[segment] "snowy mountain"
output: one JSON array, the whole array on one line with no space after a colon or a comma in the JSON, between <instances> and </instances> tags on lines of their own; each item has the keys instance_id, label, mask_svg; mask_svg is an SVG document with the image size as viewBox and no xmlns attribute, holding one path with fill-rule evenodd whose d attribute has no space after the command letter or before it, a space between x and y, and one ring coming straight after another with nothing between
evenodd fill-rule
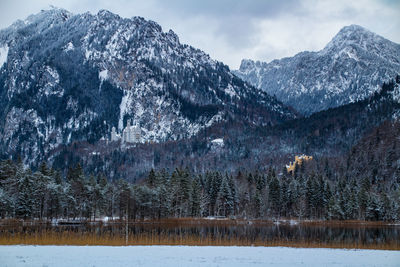
<instances>
[{"instance_id":1,"label":"snowy mountain","mask_svg":"<svg viewBox=\"0 0 400 267\"><path fill-rule=\"evenodd\" d=\"M320 52L302 52L292 57L275 60L269 63L249 60L243 60L239 70L235 74L259 88L276 97L284 103L292 106L300 112L306 115L322 110L361 100L371 95L379 89L383 82L391 79L400 73L400 46L357 25L352 25L343 28Z\"/></svg>"},{"instance_id":2,"label":"snowy mountain","mask_svg":"<svg viewBox=\"0 0 400 267\"><path fill-rule=\"evenodd\" d=\"M204 52L179 42L178 36L172 31L164 32L157 23L138 17L127 19L104 10L94 15L88 13L74 15L65 10L54 8L29 17L23 21L18 21L9 27L0 31L0 144L3 155L20 154L29 162L43 158L44 154L64 144L70 144L75 141L95 142L101 139L108 139L112 127L116 127L120 133L129 118L140 127L143 142L159 142L182 139L195 135L202 129L220 121L243 120L256 125L272 125L295 117L294 112L266 93L247 84L232 74L227 66L212 59Z\"/></svg>"},{"instance_id":3,"label":"snowy mountain","mask_svg":"<svg viewBox=\"0 0 400 267\"><path fill-rule=\"evenodd\" d=\"M143 174L148 172L152 169L173 169L177 166L189 166L193 171L213 169L223 172L234 172L245 169L251 170L265 167L271 164L280 169L293 159L294 155L311 155L319 160L324 157L337 157L345 159L353 146L377 129L385 129L380 137L387 139L386 144L394 144L390 139L400 140L400 128L396 126L400 124L400 75L395 79L382 85L379 91L366 99L315 113L307 117L301 117L268 127L252 125L245 122L236 121L224 123L217 123L204 130L192 138L177 141L133 146L126 149L119 149L118 144L112 143L107 146L101 142L92 145L85 142L76 142L59 150L54 151L49 157L53 167L63 170L80 162L90 172L107 174L114 179L122 178L139 179L143 178ZM376 160L385 158L388 150L381 148ZM358 150L359 155L370 155L372 153ZM381 173L385 173L386 167L378 168ZM377 147L369 145L365 147L372 150ZM361 171L367 165L359 165ZM361 156L367 161L371 157ZM385 132L394 132L385 136Z\"/></svg>"}]
</instances>

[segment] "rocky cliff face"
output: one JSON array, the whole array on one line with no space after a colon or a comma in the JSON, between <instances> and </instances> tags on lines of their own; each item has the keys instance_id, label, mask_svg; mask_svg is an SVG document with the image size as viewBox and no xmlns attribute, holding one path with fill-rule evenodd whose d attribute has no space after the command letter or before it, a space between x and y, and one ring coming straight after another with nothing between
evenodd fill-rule
<instances>
[{"instance_id":1,"label":"rocky cliff face","mask_svg":"<svg viewBox=\"0 0 400 267\"><path fill-rule=\"evenodd\" d=\"M239 70L234 72L240 77L268 93L275 96L284 103L292 106L300 112L306 115L322 110L361 100L371 95L379 89L383 82L394 78L400 71L400 46L357 25L352 25L343 28L322 51L314 52L302 52L292 57L275 60L269 63L249 60L243 60Z\"/></svg>"},{"instance_id":2,"label":"rocky cliff face","mask_svg":"<svg viewBox=\"0 0 400 267\"><path fill-rule=\"evenodd\" d=\"M4 155L21 154L28 163L40 159L48 152L62 145L78 141L96 142L102 138L108 138L113 126L121 131L129 118L141 128L143 141L158 142L187 138L219 121L232 120L244 120L256 125L272 125L295 117L294 113L268 94L245 83L232 74L227 66L212 59L202 51L180 43L177 35L171 31L165 33L157 23L138 17L126 19L104 10L95 15L87 13L75 15L61 9L52 9L30 16L24 21L18 21L0 32L0 147Z\"/></svg>"}]
</instances>

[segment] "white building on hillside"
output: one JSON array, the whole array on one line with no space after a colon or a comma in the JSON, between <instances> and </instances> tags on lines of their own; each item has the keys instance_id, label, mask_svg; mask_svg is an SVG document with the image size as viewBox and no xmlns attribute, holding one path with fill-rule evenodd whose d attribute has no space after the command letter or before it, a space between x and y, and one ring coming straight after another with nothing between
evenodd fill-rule
<instances>
[{"instance_id":1,"label":"white building on hillside","mask_svg":"<svg viewBox=\"0 0 400 267\"><path fill-rule=\"evenodd\" d=\"M128 120L127 123L126 127L123 129L122 133L122 137L116 132L116 128L112 126L111 137L111 141L116 141L120 140L120 138L123 143L140 143L141 141L141 129L139 126L135 125L131 125L131 120Z\"/></svg>"},{"instance_id":2,"label":"white building on hillside","mask_svg":"<svg viewBox=\"0 0 400 267\"><path fill-rule=\"evenodd\" d=\"M116 128L114 127L112 127L111 136L111 140L112 142L120 140L120 135L116 132Z\"/></svg>"},{"instance_id":3,"label":"white building on hillside","mask_svg":"<svg viewBox=\"0 0 400 267\"><path fill-rule=\"evenodd\" d=\"M122 135L122 141L128 143L139 143L141 140L141 129L137 125L131 126L131 120L129 120L127 121L127 125L124 129Z\"/></svg>"}]
</instances>

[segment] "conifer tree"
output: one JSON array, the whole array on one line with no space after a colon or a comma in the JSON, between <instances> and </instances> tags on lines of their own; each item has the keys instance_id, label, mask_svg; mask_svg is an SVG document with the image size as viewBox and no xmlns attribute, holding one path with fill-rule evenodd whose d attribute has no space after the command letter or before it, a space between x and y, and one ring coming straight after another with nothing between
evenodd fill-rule
<instances>
[{"instance_id":1,"label":"conifer tree","mask_svg":"<svg viewBox=\"0 0 400 267\"><path fill-rule=\"evenodd\" d=\"M16 201L15 210L17 217L23 218L25 219L30 218L33 214L35 208L35 204L33 196L35 193L35 184L32 175L30 171L25 171L22 164L18 164L17 170L15 175L17 190L17 196Z\"/></svg>"},{"instance_id":2,"label":"conifer tree","mask_svg":"<svg viewBox=\"0 0 400 267\"><path fill-rule=\"evenodd\" d=\"M269 202L274 215L278 215L279 217L281 196L280 193L280 185L279 181L276 176L273 176L269 185Z\"/></svg>"},{"instance_id":3,"label":"conifer tree","mask_svg":"<svg viewBox=\"0 0 400 267\"><path fill-rule=\"evenodd\" d=\"M196 217L200 216L201 208L201 188L199 182L197 178L196 178L192 180L191 204L191 215L192 217Z\"/></svg>"},{"instance_id":4,"label":"conifer tree","mask_svg":"<svg viewBox=\"0 0 400 267\"><path fill-rule=\"evenodd\" d=\"M224 217L231 215L233 211L234 205L234 200L228 181L227 175L224 175L222 179L220 187L217 198L217 204L216 202L217 208L217 215L226 216Z\"/></svg>"},{"instance_id":5,"label":"conifer tree","mask_svg":"<svg viewBox=\"0 0 400 267\"><path fill-rule=\"evenodd\" d=\"M156 184L156 175L154 169L151 169L148 176L147 181L148 186L151 188L155 186Z\"/></svg>"}]
</instances>

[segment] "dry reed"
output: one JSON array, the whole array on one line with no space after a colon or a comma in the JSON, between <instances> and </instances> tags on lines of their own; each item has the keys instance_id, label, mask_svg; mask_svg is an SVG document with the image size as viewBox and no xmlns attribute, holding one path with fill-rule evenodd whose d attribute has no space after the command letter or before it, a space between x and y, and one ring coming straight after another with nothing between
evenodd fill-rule
<instances>
[{"instance_id":1,"label":"dry reed","mask_svg":"<svg viewBox=\"0 0 400 267\"><path fill-rule=\"evenodd\" d=\"M303 239L289 240L261 238L252 238L244 236L212 236L208 235L204 236L193 234L175 234L162 231L158 232L154 230L138 233L129 232L127 243L124 231L115 232L109 231L80 231L68 229L57 230L50 227L43 229L42 225L46 224L46 222L24 221L17 221L15 220L7 221L2 220L0 223L4 231L0 231L0 245L98 245L113 246L136 245L176 245L199 246L277 246L292 247L315 248L335 248L360 249L400 250L400 240L390 240L381 243L375 242L370 243L337 241L307 240ZM256 226L270 225L277 222L262 220L233 220L227 219L215 220L187 218L180 218L178 219L146 220L131 222L128 225L149 225L150 230L153 225L166 227L185 226L237 226L249 224ZM297 223L313 226L324 226L343 227L360 226L364 227L375 226L386 226L382 223L369 223L354 221L345 222L341 221L305 221ZM27 225L34 225L35 223L39 226L28 231L23 231L22 228ZM112 222L111 225L120 225L122 224L117 222ZM279 223L291 223L286 220Z\"/></svg>"},{"instance_id":2,"label":"dry reed","mask_svg":"<svg viewBox=\"0 0 400 267\"><path fill-rule=\"evenodd\" d=\"M119 235L103 233L100 235L95 233L85 232L66 231L58 232L51 230L43 230L39 232L25 233L2 233L0 236L0 245L76 245L80 246L93 245L118 246L131 245L176 245L199 246L277 246L292 247L315 248L335 248L360 249L400 250L400 242L390 242L379 244L374 243L370 244L339 242L328 242L297 240L262 240L258 239L252 240L245 238L202 237L194 235L190 235L180 236L161 233L159 234L151 232L136 234L129 233L128 244L123 234Z\"/></svg>"}]
</instances>

